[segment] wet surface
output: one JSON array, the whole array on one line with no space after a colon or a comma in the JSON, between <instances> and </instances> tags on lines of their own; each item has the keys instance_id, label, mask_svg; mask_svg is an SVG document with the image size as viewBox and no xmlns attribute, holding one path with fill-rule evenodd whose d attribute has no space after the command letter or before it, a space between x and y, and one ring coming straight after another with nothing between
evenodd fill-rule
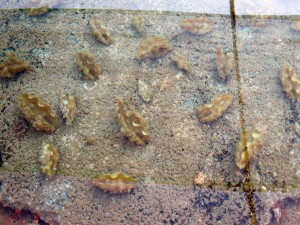
<instances>
[{"instance_id":1,"label":"wet surface","mask_svg":"<svg viewBox=\"0 0 300 225\"><path fill-rule=\"evenodd\" d=\"M124 9L155 10L144 12L100 9L117 9L106 2L62 2L58 8L74 8L54 10L41 17L29 17L21 10L3 11L0 18L5 24L1 29L1 55L4 62L6 50L13 50L22 58L30 62L34 68L10 80L1 80L1 162L1 182L0 200L4 205L29 210L40 215L49 224L79 221L95 225L101 217L106 224L123 224L152 223L157 217L160 224L290 224L299 219L299 214L293 213L299 204L300 145L299 136L299 103L291 101L283 90L280 78L280 72L284 62L289 62L295 69L299 80L300 64L300 33L291 28L299 14L298 5L285 4L281 1L266 1L256 4L243 0L226 2L212 1L208 4L179 2L171 6L161 1L140 4L120 3L117 8ZM41 133L26 125L25 134L17 135L13 125L22 116L17 107L18 96L24 92L41 95L57 109L60 96L67 92L73 92L78 99L78 114L73 125L68 127L64 126L52 134ZM136 146L123 137L119 131L116 102L118 98L123 98L132 105L150 122L151 142L145 146ZM183 52L190 60L193 72L188 75L177 70L168 56L156 60L136 61L135 56L138 46L147 36L161 35L169 40L175 51ZM135 176L139 181L139 186L132 194L112 196L96 189L89 180L101 172L121 171ZM235 160L236 147L242 131L256 128L263 134L264 146L243 170L237 168ZM234 94L234 101L222 117L208 124L199 123L195 111L196 107L210 102L212 98L225 92ZM42 144L47 139L55 143L60 151L61 157L57 175L54 180L47 180L40 174L38 158ZM75 53L82 49L92 51L99 60L102 70L99 80L92 82L84 79L75 62ZM200 16L200 13L211 13L207 16L214 24L213 32L200 36L184 33L177 25L181 19ZM217 44L223 44L225 52L232 52L235 58L234 69L225 82L220 82L216 66L215 49ZM87 21L93 17L101 18L117 39L111 46L102 46L93 36ZM139 38L130 27L132 16L143 13L146 19L146 35ZM153 100L147 104L139 97L137 87L140 80L146 81L153 89ZM202 172L207 179L201 187L193 185L194 175ZM13 8L24 7L13 1L6 1L1 8ZM95 137L96 141L91 146L85 143L86 137Z\"/></svg>"}]
</instances>

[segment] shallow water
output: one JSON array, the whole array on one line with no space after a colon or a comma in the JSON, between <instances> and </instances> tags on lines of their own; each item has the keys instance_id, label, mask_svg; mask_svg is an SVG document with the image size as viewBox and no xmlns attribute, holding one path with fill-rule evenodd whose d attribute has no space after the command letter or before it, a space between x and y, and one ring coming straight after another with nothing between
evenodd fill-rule
<instances>
[{"instance_id":1,"label":"shallow water","mask_svg":"<svg viewBox=\"0 0 300 225\"><path fill-rule=\"evenodd\" d=\"M255 4L250 1L210 1L207 5L200 1L189 4L179 1L175 4L167 4L162 1L129 3L119 2L114 4L98 2L63 2L43 16L29 16L22 8L28 8L13 1L1 4L1 62L7 61L6 51L14 51L18 59L30 62L31 68L9 79L1 79L0 123L1 127L0 151L0 201L4 206L25 211L19 218L27 222L34 220L30 213L36 214L35 220L51 224L279 224L296 224L300 216L297 210L299 203L300 166L299 118L300 108L298 101L292 101L284 90L280 77L284 62L288 62L294 69L299 80L300 33L291 27L299 18L298 6L277 1ZM52 107L60 119L62 125L53 132L37 131L19 108L19 96L24 93L39 96ZM121 132L117 101L123 99L127 107L132 106L149 124L149 143L141 146L131 141ZM99 174L121 172L131 176L138 181L137 187L128 193L110 194L96 187L91 181ZM243 131L257 129L264 141L245 168L238 168L236 161L236 154ZM199 122L197 107L210 103L212 99L226 93L233 94L233 101L221 117L207 123ZM139 46L149 37L163 37L173 49L165 55L156 59L137 60ZM41 171L41 155L43 151L43 143L52 143L58 148L59 158L56 175L49 179ZM83 74L76 62L76 54L83 50L92 53L101 69L98 79L90 80ZM212 22L212 31L201 36L182 30L179 25L183 19L205 16ZM216 45L222 45L225 53L233 53L232 70L223 81L217 68ZM67 126L60 106L62 96L67 93L75 95L77 108L74 122ZM90 19L100 19L110 32L115 41L107 46L97 40L90 25ZM186 72L178 68L171 58L176 53L187 58L193 71ZM132 26L132 19L139 15L145 18L144 30L140 35ZM152 91L151 101L144 100L138 85L143 80ZM9 222L16 215L1 211L0 217ZM201 184L196 186L194 178L198 175L202 177Z\"/></svg>"}]
</instances>

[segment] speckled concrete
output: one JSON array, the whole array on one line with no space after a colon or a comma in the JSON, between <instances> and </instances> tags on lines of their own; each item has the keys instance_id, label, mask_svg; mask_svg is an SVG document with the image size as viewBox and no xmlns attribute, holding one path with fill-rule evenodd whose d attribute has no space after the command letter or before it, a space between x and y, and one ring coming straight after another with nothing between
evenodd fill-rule
<instances>
[{"instance_id":1,"label":"speckled concrete","mask_svg":"<svg viewBox=\"0 0 300 225\"><path fill-rule=\"evenodd\" d=\"M288 61L299 70L299 34L289 28L294 16L290 19L278 17L268 20L266 26L258 29L250 26L249 19L237 19L237 49L241 79L237 79L235 69L225 83L218 81L215 60L215 46L222 43L226 52L233 52L233 40L230 17L226 15L209 15L215 26L212 33L202 36L195 36L182 32L177 25L180 19L197 15L185 13L145 12L146 22L145 36L136 36L130 25L131 18L139 12L114 10L84 10L79 8L96 8L97 2L86 2L82 5L65 1L60 7L75 7L71 10L55 10L42 17L27 17L23 11L3 11L0 18L4 25L0 29L1 39L0 46L3 61L7 50L15 50L18 56L31 62L32 69L10 80L1 80L1 149L13 155L8 159L3 156L4 163L1 168L0 177L1 182L0 199L3 204L32 211L51 224L73 224L77 222L84 224L99 224L104 217L103 224L154 224L205 224L252 224L247 196L243 191L246 174L235 166L235 151L241 128L241 111L244 112L245 128L258 128L264 135L265 142L264 147L250 164L251 180L255 190L254 199L258 222L262 224L287 222L286 217L275 217L275 212L292 212L298 204L300 143L295 127L299 106L290 102L282 90L279 77L279 72L284 61ZM42 96L58 111L60 96L66 92L73 92L77 98L79 112L73 125L69 127L63 126L54 133L49 135L35 131L32 127L20 142L12 131L15 119L21 115L17 107L17 98L23 91ZM117 110L116 103L118 98L122 98L137 109L150 123L151 138L149 144L143 147L129 143L120 133L116 114ZM135 57L138 46L146 36L162 35L170 41L175 50L187 55L193 67L193 74L186 75L177 70L171 62L169 55L158 60L137 61ZM111 196L92 186L90 180L100 172L122 171L131 174L139 179L139 186L132 194ZM210 101L213 96L230 91L234 96L233 103L222 117L210 124L200 124L196 117L195 108ZM56 144L61 154L58 173L54 180L47 180L39 172L38 161L41 145L44 140L50 140ZM102 74L96 82L86 81L75 63L75 53L83 49L94 52L102 68ZM108 26L116 40L111 46L104 46L95 39L88 24L89 18L99 18ZM144 103L137 94L137 84L140 79L148 81L154 91L153 102ZM193 177L199 170L211 178L209 187L201 189L193 186ZM179 11L206 12L212 5L185 6L178 2ZM118 4L118 8L150 10L158 9L158 5L148 5L145 1L143 5ZM229 3L220 8L216 7L216 13L228 14ZM96 138L95 145L87 145L84 140L88 135ZM178 11L160 0L161 10ZM7 1L0 6L6 9L17 2ZM116 8L107 2L97 5L102 8ZM243 102L242 106L238 97L239 93ZM297 221L297 213L291 221ZM280 209L278 201L283 205Z\"/></svg>"},{"instance_id":2,"label":"speckled concrete","mask_svg":"<svg viewBox=\"0 0 300 225\"><path fill-rule=\"evenodd\" d=\"M230 15L230 1L226 0L193 0L189 1L183 0L170 1L164 0L135 0L127 1L119 0L115 1L99 0L88 0L84 1L68 0L59 0L60 4L57 6L58 8L96 9L119 9L124 10L161 11L184 12ZM257 15L300 15L300 7L299 0L258 0L253 2L246 0L235 0L234 2L237 15L250 15L248 14ZM24 8L29 5L30 0L18 1L20 0L0 0L0 9Z\"/></svg>"},{"instance_id":3,"label":"speckled concrete","mask_svg":"<svg viewBox=\"0 0 300 225\"><path fill-rule=\"evenodd\" d=\"M71 0L60 0L59 3L58 8L73 9L112 9L131 10L154 11L162 11L185 12L203 13L216 14L230 14L229 1L225 0L213 0L215 1L197 0L188 1L182 0L173 1L161 0L138 0L122 1L90 0L83 1ZM29 5L29 0L20 1L12 0L1 0L0 8L4 9L19 8L23 8Z\"/></svg>"}]
</instances>

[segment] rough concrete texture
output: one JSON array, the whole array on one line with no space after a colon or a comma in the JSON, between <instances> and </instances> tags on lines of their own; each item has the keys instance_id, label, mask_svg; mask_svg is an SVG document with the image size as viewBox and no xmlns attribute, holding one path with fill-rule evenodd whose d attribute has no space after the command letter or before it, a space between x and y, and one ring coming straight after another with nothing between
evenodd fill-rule
<instances>
[{"instance_id":1,"label":"rough concrete texture","mask_svg":"<svg viewBox=\"0 0 300 225\"><path fill-rule=\"evenodd\" d=\"M87 0L83 1L73 0L59 0L59 5L58 3L57 8L76 9L110 9L133 10L141 10L146 11L150 10L155 11L162 11L185 12L210 13L215 14L230 14L229 0L213 0L209 1L205 0L195 0L189 1L181 0L171 1L171 5L169 0L131 0L127 1L119 0L110 1L102 0ZM24 8L28 7L30 0L25 0L21 1L17 0L1 0L0 8L5 9L20 8Z\"/></svg>"},{"instance_id":2,"label":"rough concrete texture","mask_svg":"<svg viewBox=\"0 0 300 225\"><path fill-rule=\"evenodd\" d=\"M3 173L1 179L4 181L1 187L1 199L4 205L9 205L12 207L26 209L38 214L42 220L46 221L50 224L216 224L217 222L227 224L249 224L250 218L250 212L248 208L246 196L243 192L235 192L205 189L195 189L191 186L174 185L149 182L142 182L133 193L126 195L111 195L104 192L91 185L91 181L83 178L57 176L52 180L46 180L41 174L7 173ZM15 191L18 187L27 191ZM235 212L240 212L239 217Z\"/></svg>"},{"instance_id":3,"label":"rough concrete texture","mask_svg":"<svg viewBox=\"0 0 300 225\"><path fill-rule=\"evenodd\" d=\"M299 210L299 192L290 193L274 192L258 192L254 194L257 217L259 224L299 224L300 215L298 208Z\"/></svg>"},{"instance_id":4,"label":"rough concrete texture","mask_svg":"<svg viewBox=\"0 0 300 225\"><path fill-rule=\"evenodd\" d=\"M257 1L251 0L234 0L236 15L299 15L300 11L300 7L299 2L298 0L293 0L289 1L283 0L255 0Z\"/></svg>"},{"instance_id":5,"label":"rough concrete texture","mask_svg":"<svg viewBox=\"0 0 300 225\"><path fill-rule=\"evenodd\" d=\"M55 7L59 8L72 9L121 9L121 10L164 11L181 12L198 13L217 14L230 15L230 0L189 0L191 1L181 0L172 1L164 0L131 0L127 1L119 0L110 1L104 0L58 0L59 4ZM300 5L298 0L291 0L287 2L286 0L234 0L235 7L237 15L250 15L248 14L257 15L299 15L300 9ZM25 0L21 1L17 0L1 0L0 9L27 8L29 4L30 0Z\"/></svg>"},{"instance_id":6,"label":"rough concrete texture","mask_svg":"<svg viewBox=\"0 0 300 225\"><path fill-rule=\"evenodd\" d=\"M262 131L264 136L264 148L259 154L257 159L251 165L253 180L258 190L261 185L267 187L268 190L286 189L288 191L299 188L300 182L299 175L300 165L299 167L300 153L299 131L297 128L299 121L299 104L291 101L283 91L280 79L280 72L284 62L289 62L299 72L299 65L300 56L299 43L300 39L299 34L290 29L291 21L279 19L266 19L266 28L260 29L255 31L243 26L239 27L237 31L240 69L242 80L242 85L244 101L244 106L245 126L251 128L256 128Z\"/></svg>"},{"instance_id":7,"label":"rough concrete texture","mask_svg":"<svg viewBox=\"0 0 300 225\"><path fill-rule=\"evenodd\" d=\"M3 119L9 124L20 114L16 103L19 94L26 92L44 97L58 112L58 98L67 92L72 92L78 100L78 116L71 127L63 126L51 135L35 131L32 127L24 139L16 142L19 148L9 147L15 153L5 165L6 170L21 170L32 171L37 169L36 158L41 150L41 143L47 139L55 143L60 151L61 158L58 174L94 176L101 171L121 171L143 178L147 177L158 182L168 182L188 185L192 184L192 178L199 169L214 178L216 173L228 181L237 179L233 174L235 166L226 167L218 158L228 162L233 160L233 155L228 152L233 149L239 133L239 109L237 97L224 116L213 123L200 125L196 116L195 107L210 102L212 97L227 92L237 95L236 81L234 72L226 84L216 82L215 47L219 42L232 51L230 34L230 19L223 17L211 17L215 24L215 32L204 37L198 37L182 32L175 24L184 16L147 14L147 36L159 35L170 40L175 51L187 53L193 67L193 74L187 75L180 73L167 56L159 60L138 62L135 57L139 44L145 39L136 37L130 27L131 14L111 12L78 12L66 11L35 19L24 17L24 25L20 21L22 14L17 12L7 19L9 26L15 26L15 30L19 35L10 42L11 32L3 31L8 39L1 43L2 50L18 49L19 55L32 62L33 69L12 80L2 82L7 92ZM117 100L121 97L129 104L131 104L150 122L151 144L143 147L130 143L121 135L117 117ZM95 54L102 68L101 78L95 82L83 80L83 76L75 62L75 53L83 49L88 50ZM108 26L116 40L112 46L103 46L91 33L91 29L88 24L89 18L101 18ZM137 94L138 79L146 80L154 90L153 102L144 103ZM96 137L95 145L85 145L86 136ZM65 20L73 21L70 26L66 24ZM48 18L55 15L55 22ZM158 21L165 21L164 28Z\"/></svg>"},{"instance_id":8,"label":"rough concrete texture","mask_svg":"<svg viewBox=\"0 0 300 225\"><path fill-rule=\"evenodd\" d=\"M280 78L280 72L284 62L290 62L299 74L299 68L300 52L299 48L300 38L299 33L291 30L290 25L293 20L279 18L265 19L266 23L265 27L252 29L249 27L250 19L243 19L239 18L237 21L237 45L238 49L242 88L243 92L245 128L256 128L262 131L264 136L264 145L263 150L259 153L257 158L250 164L251 180L255 190L264 192L258 192L254 195L257 217L259 224L294 224L298 224L300 216L296 209L299 205L299 186L300 182L299 178L300 172L299 161L300 157L299 126L299 103L292 102L285 94L282 89Z\"/></svg>"},{"instance_id":9,"label":"rough concrete texture","mask_svg":"<svg viewBox=\"0 0 300 225\"><path fill-rule=\"evenodd\" d=\"M55 10L42 17L27 17L22 10L1 11L0 18L4 25L0 27L1 39L0 45L2 61L6 50L14 50L19 57L31 62L33 68L10 80L1 80L1 118L1 177L0 201L4 204L19 209L25 209L38 214L45 222L52 224L251 224L251 215L246 193L242 191L246 175L235 166L235 147L240 135L242 110L246 128L254 127L263 131L266 145L251 164L251 180L257 193L254 199L257 209L257 220L264 224L278 222L273 207L277 200L284 200L289 198L274 194L271 199L269 191L289 192L292 200L288 208L290 212L297 207L299 180L295 176L299 170L299 138L295 129L297 106L293 106L283 93L279 78L279 72L285 59L295 66L299 63L299 34L289 30L290 21L286 19L272 19L265 28L255 30L248 26L247 18L237 29L237 42L241 79L240 91L235 70L224 84L218 81L215 54L216 44L222 44L226 52L233 52L233 41L230 16L208 16L215 23L213 32L203 36L196 36L182 32L178 25L179 20L198 14L145 12L146 22L146 32L144 37L137 36L130 26L131 18L139 12L132 11L89 10ZM21 121L26 125L17 107L18 96L24 92L42 96L59 112L59 98L65 93L72 92L78 100L78 114L72 126L62 126L53 135L35 131L30 125L24 137L20 136L14 127ZM160 59L139 62L134 58L139 45L147 36L163 36L170 41L175 51L183 52L190 59L193 70L193 74L187 75L177 70L168 55ZM145 146L136 146L123 137L118 124L116 103L120 97L133 106L149 121L151 134L150 143ZM112 195L102 192L91 185L91 178L100 173L121 171L139 179L139 187L130 194ZM196 117L195 108L211 101L211 97L230 91L235 96L233 103L222 117L210 124L200 124ZM58 148L61 156L57 176L52 180L48 180L40 173L38 161L42 143L50 139ZM87 49L96 55L102 70L100 78L95 82L84 79L75 61L76 52ZM112 32L116 42L110 46L104 46L93 36L88 21L92 18L100 18ZM155 93L151 103L144 103L136 93L139 79L149 82ZM193 188L193 176L200 171L212 180L208 189ZM92 145L86 145L85 137L94 137L97 141ZM238 92L242 98L243 104L239 103Z\"/></svg>"},{"instance_id":10,"label":"rough concrete texture","mask_svg":"<svg viewBox=\"0 0 300 225\"><path fill-rule=\"evenodd\" d=\"M9 207L5 207L1 205L0 210L0 218L1 224L6 225L20 225L37 224L39 221L38 217L36 217L31 213L28 211L26 211L16 210ZM41 220L40 223L41 225Z\"/></svg>"}]
</instances>

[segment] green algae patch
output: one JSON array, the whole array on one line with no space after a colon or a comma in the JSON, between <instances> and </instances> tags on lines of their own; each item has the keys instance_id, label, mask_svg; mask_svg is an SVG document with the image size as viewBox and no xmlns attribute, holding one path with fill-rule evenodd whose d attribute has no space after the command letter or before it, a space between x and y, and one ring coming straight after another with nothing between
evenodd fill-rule
<instances>
[{"instance_id":1,"label":"green algae patch","mask_svg":"<svg viewBox=\"0 0 300 225\"><path fill-rule=\"evenodd\" d=\"M249 162L257 155L258 151L260 151L263 145L263 140L261 132L255 129L251 130L247 130L242 133L241 136L240 140L237 146L236 157L236 164L240 169L244 169Z\"/></svg>"},{"instance_id":2,"label":"green algae patch","mask_svg":"<svg viewBox=\"0 0 300 225\"><path fill-rule=\"evenodd\" d=\"M212 99L212 102L199 107L198 108L197 110L199 121L203 123L210 122L222 116L227 109L231 104L233 100L233 95L229 93L225 94L223 94Z\"/></svg>"},{"instance_id":3,"label":"green algae patch","mask_svg":"<svg viewBox=\"0 0 300 225\"><path fill-rule=\"evenodd\" d=\"M42 147L42 152L40 158L41 165L40 168L42 172L43 173L49 177L53 177L55 174L57 170L57 167L59 158L59 154L57 149L53 144L49 143L44 143Z\"/></svg>"},{"instance_id":4,"label":"green algae patch","mask_svg":"<svg viewBox=\"0 0 300 225\"><path fill-rule=\"evenodd\" d=\"M59 5L59 0L30 0L28 4L30 8L24 10L28 16L41 16L49 12L50 10L58 5Z\"/></svg>"},{"instance_id":5,"label":"green algae patch","mask_svg":"<svg viewBox=\"0 0 300 225\"><path fill-rule=\"evenodd\" d=\"M108 30L102 23L99 19L94 19L90 20L90 26L92 27L94 35L95 35L100 42L106 45L109 45L113 43L114 42L114 38L113 38Z\"/></svg>"},{"instance_id":6,"label":"green algae patch","mask_svg":"<svg viewBox=\"0 0 300 225\"><path fill-rule=\"evenodd\" d=\"M19 107L22 112L27 120L29 121L36 130L43 131L52 132L56 130L60 125L60 120L55 111L50 107L48 103L43 100L42 98L25 93L19 97Z\"/></svg>"},{"instance_id":7,"label":"green algae patch","mask_svg":"<svg viewBox=\"0 0 300 225\"><path fill-rule=\"evenodd\" d=\"M135 143L139 145L144 145L148 143L149 139L148 122L138 114L132 106L130 107L130 111L126 111L124 101L120 99L118 102L118 113L119 123L121 127L121 131L130 141Z\"/></svg>"},{"instance_id":8,"label":"green algae patch","mask_svg":"<svg viewBox=\"0 0 300 225\"><path fill-rule=\"evenodd\" d=\"M11 78L15 76L17 74L26 70L30 68L30 64L28 62L24 61L21 60L16 57L14 52L9 51L7 52L8 60L0 64L0 78Z\"/></svg>"},{"instance_id":9,"label":"green algae patch","mask_svg":"<svg viewBox=\"0 0 300 225\"><path fill-rule=\"evenodd\" d=\"M106 192L108 192L112 194L123 193L128 193L132 190L137 187L137 181L132 177L122 173L116 172L117 173L107 174L101 175L93 180L93 184L101 189Z\"/></svg>"},{"instance_id":10,"label":"green algae patch","mask_svg":"<svg viewBox=\"0 0 300 225\"><path fill-rule=\"evenodd\" d=\"M97 62L96 57L91 53L87 51L81 51L76 54L76 62L80 69L86 76L87 78L91 80L95 80L98 79L101 71L101 69Z\"/></svg>"},{"instance_id":11,"label":"green algae patch","mask_svg":"<svg viewBox=\"0 0 300 225\"><path fill-rule=\"evenodd\" d=\"M66 123L68 125L72 124L75 118L75 116L77 112L76 99L74 95L69 93L68 93L64 95L63 95L61 99L61 103L60 108L62 112L63 116L64 119L65 117Z\"/></svg>"},{"instance_id":12,"label":"green algae patch","mask_svg":"<svg viewBox=\"0 0 300 225\"><path fill-rule=\"evenodd\" d=\"M283 88L289 98L293 101L297 101L300 97L300 82L297 78L296 70L292 67L289 63L285 62L282 68L280 77Z\"/></svg>"},{"instance_id":13,"label":"green algae patch","mask_svg":"<svg viewBox=\"0 0 300 225\"><path fill-rule=\"evenodd\" d=\"M160 58L166 55L172 50L172 46L171 45L165 38L159 37L153 36L155 37L150 37L145 40L139 47L137 55L137 59L139 60L150 59L155 59Z\"/></svg>"}]
</instances>

